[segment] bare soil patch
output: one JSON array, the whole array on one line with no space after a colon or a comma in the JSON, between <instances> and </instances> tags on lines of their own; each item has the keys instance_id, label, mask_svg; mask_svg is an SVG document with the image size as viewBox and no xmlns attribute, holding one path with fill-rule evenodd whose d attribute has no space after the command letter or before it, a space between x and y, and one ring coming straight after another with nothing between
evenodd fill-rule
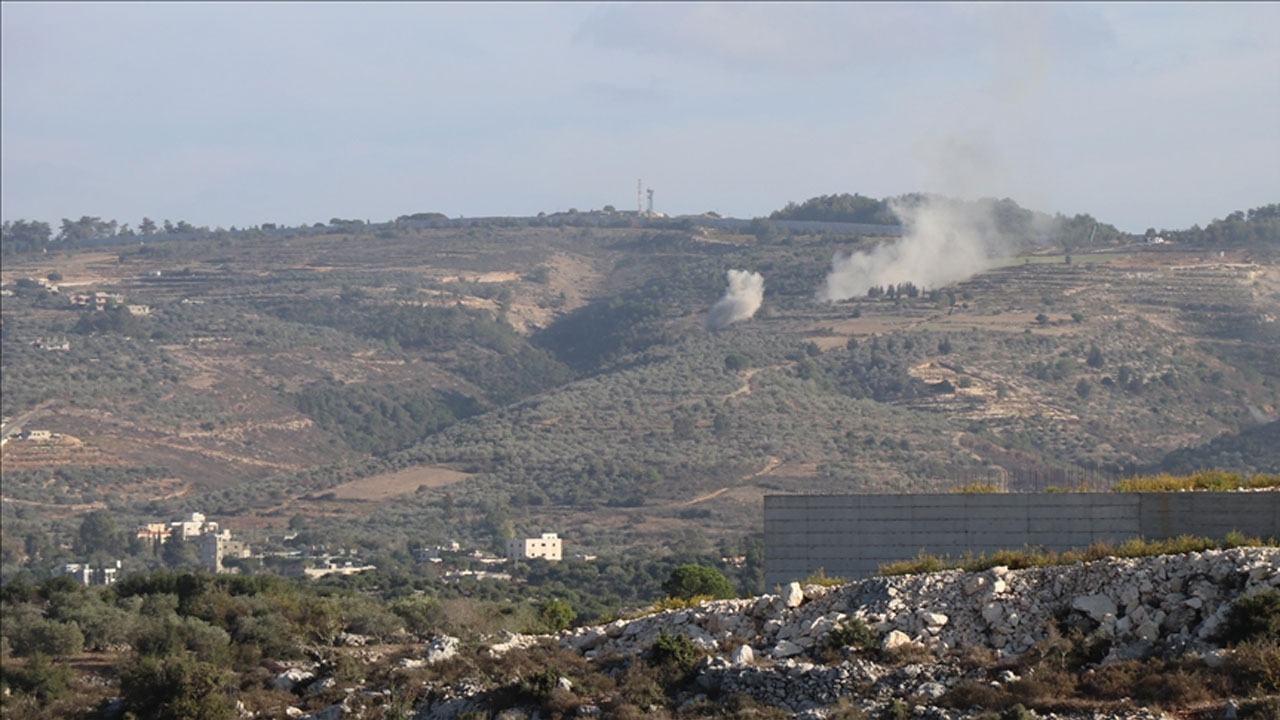
<instances>
[{"instance_id":1,"label":"bare soil patch","mask_svg":"<svg viewBox=\"0 0 1280 720\"><path fill-rule=\"evenodd\" d=\"M331 491L335 499L370 501L378 502L416 491L418 487L438 488L448 486L469 478L469 474L447 468L435 466L417 466L390 473L372 476L334 487Z\"/></svg>"}]
</instances>

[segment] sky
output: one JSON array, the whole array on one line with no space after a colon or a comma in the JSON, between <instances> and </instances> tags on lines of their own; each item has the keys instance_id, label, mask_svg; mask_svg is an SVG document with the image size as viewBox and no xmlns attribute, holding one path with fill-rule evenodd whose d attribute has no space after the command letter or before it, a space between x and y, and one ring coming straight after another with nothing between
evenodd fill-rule
<instances>
[{"instance_id":1,"label":"sky","mask_svg":"<svg viewBox=\"0 0 1280 720\"><path fill-rule=\"evenodd\" d=\"M470 217L634 206L637 178L654 190L654 209L675 215L713 211L732 217L756 217L811 196L847 192L880 198L914 191L1013 199L1025 207L1064 214L1087 213L1129 231L1187 227L1280 198L1280 3L812 3L101 3L0 3L0 211L6 220L97 216L136 224L143 216L217 227L325 222L334 217L383 221L419 211Z\"/></svg>"}]
</instances>

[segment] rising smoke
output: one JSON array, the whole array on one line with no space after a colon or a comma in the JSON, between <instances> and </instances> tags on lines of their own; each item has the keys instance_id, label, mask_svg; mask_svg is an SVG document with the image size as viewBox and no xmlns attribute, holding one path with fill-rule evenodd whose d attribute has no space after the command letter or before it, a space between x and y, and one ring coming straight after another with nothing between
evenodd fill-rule
<instances>
[{"instance_id":1,"label":"rising smoke","mask_svg":"<svg viewBox=\"0 0 1280 720\"><path fill-rule=\"evenodd\" d=\"M751 318L761 308L764 283L762 275L744 270L731 270L726 273L729 285L724 296L712 306L707 317L707 327L711 330L720 330L733 323Z\"/></svg>"},{"instance_id":2,"label":"rising smoke","mask_svg":"<svg viewBox=\"0 0 1280 720\"><path fill-rule=\"evenodd\" d=\"M998 231L993 203L987 202L966 202L935 196L912 196L905 199L890 201L890 208L903 224L903 237L897 241L879 245L872 249L833 257L831 270L816 295L818 301L838 301L866 294L871 287L895 285L910 282L924 289L934 288L962 280L991 266L996 258L1011 252L1010 242Z\"/></svg>"}]
</instances>

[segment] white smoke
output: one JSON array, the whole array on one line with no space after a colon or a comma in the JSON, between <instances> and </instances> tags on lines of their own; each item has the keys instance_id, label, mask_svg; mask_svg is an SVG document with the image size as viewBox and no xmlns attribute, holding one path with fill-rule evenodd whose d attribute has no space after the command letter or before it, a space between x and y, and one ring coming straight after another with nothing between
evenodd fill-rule
<instances>
[{"instance_id":1,"label":"white smoke","mask_svg":"<svg viewBox=\"0 0 1280 720\"><path fill-rule=\"evenodd\" d=\"M762 303L764 283L763 277L759 273L732 269L727 272L729 286L724 296L712 306L707 316L707 327L712 330L722 329L733 323L751 318L759 309Z\"/></svg>"},{"instance_id":2,"label":"white smoke","mask_svg":"<svg viewBox=\"0 0 1280 720\"><path fill-rule=\"evenodd\" d=\"M836 301L864 295L873 286L886 286L910 282L923 289L935 288L965 279L991 266L995 259L1010 252L1007 241L997 229L994 212L995 204L988 201L965 202L934 196L916 196L901 200L890 200L890 207L903 223L903 237L896 241L879 245L872 249L833 257L831 270L816 295L818 301Z\"/></svg>"}]
</instances>

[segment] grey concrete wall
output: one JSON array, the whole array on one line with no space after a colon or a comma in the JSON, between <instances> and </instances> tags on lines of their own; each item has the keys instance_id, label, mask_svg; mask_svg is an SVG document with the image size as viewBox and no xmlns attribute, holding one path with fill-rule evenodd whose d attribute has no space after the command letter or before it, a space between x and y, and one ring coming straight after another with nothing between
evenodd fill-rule
<instances>
[{"instance_id":1,"label":"grey concrete wall","mask_svg":"<svg viewBox=\"0 0 1280 720\"><path fill-rule=\"evenodd\" d=\"M870 576L883 563L915 557L921 550L958 559L967 553L984 553L1027 546L1059 550L1084 547L1101 540L1116 542L1140 536L1153 539L1187 534L1220 538L1232 529L1262 537L1280 537L1280 493L1195 493L913 494L905 495L768 495L764 500L766 587L804 578L822 567L829 576L856 578Z\"/></svg>"}]
</instances>

